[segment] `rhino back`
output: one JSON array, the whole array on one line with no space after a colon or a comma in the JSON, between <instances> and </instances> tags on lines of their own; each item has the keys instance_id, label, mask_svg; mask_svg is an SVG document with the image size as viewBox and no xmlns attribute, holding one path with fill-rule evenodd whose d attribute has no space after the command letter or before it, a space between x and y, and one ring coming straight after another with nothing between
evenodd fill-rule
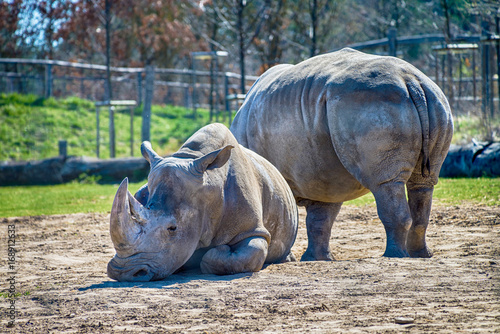
<instances>
[{"instance_id":1,"label":"rhino back","mask_svg":"<svg viewBox=\"0 0 500 334\"><path fill-rule=\"evenodd\" d=\"M427 86L432 93L436 88L422 73L409 64L396 58L372 56L349 49L312 58L294 66L283 67L277 71L270 70L253 86L235 119L231 129L238 141L265 157L279 169L289 183L296 197L328 202L340 202L352 199L367 193L371 180L365 174L388 173L380 178L390 179L395 176L385 170L381 163L380 170L369 173L374 166L365 166L366 153L394 149L394 147L386 147L403 141L408 144L404 151L408 153L400 159L404 170L411 173L420 155L422 143L422 130L418 113L408 93L406 84L410 81Z\"/></svg>"}]
</instances>

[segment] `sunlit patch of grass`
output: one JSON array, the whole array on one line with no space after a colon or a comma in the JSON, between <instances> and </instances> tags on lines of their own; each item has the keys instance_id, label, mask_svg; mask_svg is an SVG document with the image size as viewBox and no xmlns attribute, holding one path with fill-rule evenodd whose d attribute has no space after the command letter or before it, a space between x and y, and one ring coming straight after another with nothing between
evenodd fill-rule
<instances>
[{"instance_id":1,"label":"sunlit patch of grass","mask_svg":"<svg viewBox=\"0 0 500 334\"><path fill-rule=\"evenodd\" d=\"M2 204L0 207L0 217L27 216L80 213L97 212L101 213L110 212L114 196L118 188L118 184L110 185L104 185L81 183L74 182L65 184L50 186L29 186L7 187L0 187L0 198L2 198ZM129 184L129 190L134 194L146 181Z\"/></svg>"},{"instance_id":2,"label":"sunlit patch of grass","mask_svg":"<svg viewBox=\"0 0 500 334\"><path fill-rule=\"evenodd\" d=\"M481 178L441 178L434 189L433 196L433 202L436 204L460 205L461 203L465 203L488 205L500 205L500 178L491 178L483 177ZM344 203L348 205L361 206L367 205L376 206L372 192L357 199Z\"/></svg>"},{"instance_id":3,"label":"sunlit patch of grass","mask_svg":"<svg viewBox=\"0 0 500 334\"><path fill-rule=\"evenodd\" d=\"M435 188L433 197L435 202L445 204L458 205L465 202L475 204L482 204L491 206L496 205L500 205L500 178L492 178L483 177L479 178L441 178L438 184Z\"/></svg>"}]
</instances>

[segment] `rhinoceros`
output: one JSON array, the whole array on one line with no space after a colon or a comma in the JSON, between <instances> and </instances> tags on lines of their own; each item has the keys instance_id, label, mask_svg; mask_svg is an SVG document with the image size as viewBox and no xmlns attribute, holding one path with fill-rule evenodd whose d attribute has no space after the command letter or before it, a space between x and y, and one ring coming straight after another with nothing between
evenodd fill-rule
<instances>
[{"instance_id":1,"label":"rhinoceros","mask_svg":"<svg viewBox=\"0 0 500 334\"><path fill-rule=\"evenodd\" d=\"M343 202L357 198L371 191L375 197L378 214L385 228L387 239L384 257L431 257L432 253L425 240L431 207L433 188L438 181L439 172L451 142L453 131L452 115L446 97L436 84L412 65L398 58L369 55L349 48L314 57L294 65L284 64L273 67L263 74L250 89L230 128L240 144L258 153L277 167L289 184L299 205L305 206L307 214L306 221L308 246L301 260L333 260L329 244L332 226ZM405 194L406 185L408 201Z\"/></svg>"},{"instance_id":2,"label":"rhinoceros","mask_svg":"<svg viewBox=\"0 0 500 334\"><path fill-rule=\"evenodd\" d=\"M117 253L108 264L108 276L119 281L140 281L161 280L183 267L199 266L202 272L221 275L257 271L266 263L275 263L293 260L293 255L290 251L296 236L298 224L297 207L291 190L277 169L259 155L239 145L227 127L221 124L211 124L199 130L171 157L161 158L152 148L150 142L144 142L141 146L142 155L149 161L151 170L148 176L148 182L133 197L128 190L128 180L124 179L116 193L110 217L110 235Z\"/></svg>"}]
</instances>

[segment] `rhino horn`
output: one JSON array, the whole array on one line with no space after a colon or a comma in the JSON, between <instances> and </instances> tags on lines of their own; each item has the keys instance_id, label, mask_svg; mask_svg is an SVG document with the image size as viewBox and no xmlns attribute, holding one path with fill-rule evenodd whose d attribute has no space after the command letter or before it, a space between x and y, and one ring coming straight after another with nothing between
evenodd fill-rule
<instances>
[{"instance_id":1,"label":"rhino horn","mask_svg":"<svg viewBox=\"0 0 500 334\"><path fill-rule=\"evenodd\" d=\"M141 145L141 152L143 156L150 164L151 169L160 161L162 160L161 156L160 156L153 150L150 142L148 141L144 141Z\"/></svg>"},{"instance_id":2,"label":"rhino horn","mask_svg":"<svg viewBox=\"0 0 500 334\"><path fill-rule=\"evenodd\" d=\"M136 200L128 190L128 178L125 178L120 185L114 199L110 217L110 233L113 243L117 249L123 249L132 245L137 238L141 228L137 222L138 221L146 221L145 217L142 217L144 214L143 206Z\"/></svg>"}]
</instances>

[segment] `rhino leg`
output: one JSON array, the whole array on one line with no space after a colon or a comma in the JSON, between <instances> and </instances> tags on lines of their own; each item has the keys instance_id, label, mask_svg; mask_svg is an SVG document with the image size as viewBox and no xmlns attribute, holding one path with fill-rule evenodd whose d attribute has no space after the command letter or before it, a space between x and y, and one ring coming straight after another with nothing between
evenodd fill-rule
<instances>
[{"instance_id":1,"label":"rhino leg","mask_svg":"<svg viewBox=\"0 0 500 334\"><path fill-rule=\"evenodd\" d=\"M427 247L425 238L429 220L432 203L432 197L434 185L427 182L418 182L421 176L412 177L407 185L409 205L412 218L412 223L407 240L407 247L411 257L419 257L428 258L432 257L432 251Z\"/></svg>"},{"instance_id":2,"label":"rhino leg","mask_svg":"<svg viewBox=\"0 0 500 334\"><path fill-rule=\"evenodd\" d=\"M378 215L384 226L387 237L387 242L384 256L389 257L410 257L407 248L407 240L408 232L412 223L412 220L408 203L406 199L405 190L405 184L402 182L389 182L381 185L372 191L376 200Z\"/></svg>"},{"instance_id":3,"label":"rhino leg","mask_svg":"<svg viewBox=\"0 0 500 334\"><path fill-rule=\"evenodd\" d=\"M308 246L305 252L301 257L301 261L333 261L334 259L331 253L329 244L333 223L339 213L342 203L327 203L321 202L309 201L305 204L307 213L306 220L306 224L308 240Z\"/></svg>"},{"instance_id":4,"label":"rhino leg","mask_svg":"<svg viewBox=\"0 0 500 334\"><path fill-rule=\"evenodd\" d=\"M268 243L263 237L252 237L243 240L233 246L225 245L221 245L211 249L203 256L200 266L202 272L207 274L226 275L247 272L258 272L262 267L266 259L268 251Z\"/></svg>"}]
</instances>

